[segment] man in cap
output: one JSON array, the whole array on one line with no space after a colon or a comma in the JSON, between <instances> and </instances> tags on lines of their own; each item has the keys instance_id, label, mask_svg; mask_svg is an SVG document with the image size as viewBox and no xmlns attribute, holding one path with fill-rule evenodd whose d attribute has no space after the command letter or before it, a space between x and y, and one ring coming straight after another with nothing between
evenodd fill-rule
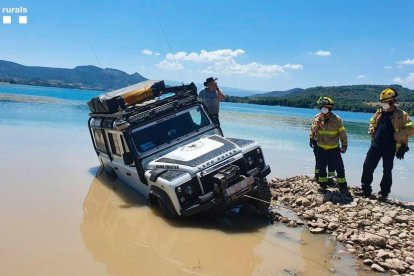
<instances>
[{"instance_id":1,"label":"man in cap","mask_svg":"<svg viewBox=\"0 0 414 276\"><path fill-rule=\"evenodd\" d=\"M414 134L414 125L406 111L401 110L395 106L396 99L398 92L393 88L389 87L382 91L380 95L380 102L381 108L376 111L370 121L368 132L372 139L371 145L366 157L363 167L363 171L361 179L363 194L366 197L370 197L372 192L371 184L373 180L373 173L382 157L383 163L383 176L380 185L379 200L385 201L390 193L392 182L392 174L394 155L399 159L403 159L405 152L409 151L408 144L408 137Z\"/></svg>"},{"instance_id":2,"label":"man in cap","mask_svg":"<svg viewBox=\"0 0 414 276\"><path fill-rule=\"evenodd\" d=\"M199 92L199 98L201 102L205 105L212 118L214 124L220 125L219 118L219 113L220 101L223 101L225 99L225 95L223 93L219 88L217 82L216 83L217 78L210 77L209 76L204 83L205 88Z\"/></svg>"},{"instance_id":3,"label":"man in cap","mask_svg":"<svg viewBox=\"0 0 414 276\"><path fill-rule=\"evenodd\" d=\"M326 168L329 163L332 167L332 170L336 170L337 174L337 182L339 187L339 191L347 197L351 196L347 186L347 182L345 176L345 171L341 153L345 153L348 145L346 132L342 122L341 118L332 112L334 101L329 97L324 96L319 98L317 102L320 108L320 113L316 115L312 124L310 134L311 144L313 140L317 143L313 145L317 147L316 160L317 158L317 167L319 170L319 177L318 181L322 192L325 192L328 184L328 178ZM339 141L342 143L340 148Z\"/></svg>"}]
</instances>

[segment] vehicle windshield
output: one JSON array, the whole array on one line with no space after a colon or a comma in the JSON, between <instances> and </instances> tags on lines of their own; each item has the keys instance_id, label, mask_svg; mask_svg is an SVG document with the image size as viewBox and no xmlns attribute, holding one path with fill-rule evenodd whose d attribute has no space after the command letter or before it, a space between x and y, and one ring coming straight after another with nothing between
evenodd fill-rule
<instances>
[{"instance_id":1,"label":"vehicle windshield","mask_svg":"<svg viewBox=\"0 0 414 276\"><path fill-rule=\"evenodd\" d=\"M132 135L138 151L145 152L154 148L170 142L176 139L184 136L194 131L197 131L210 124L210 122L203 110L199 107L195 107L167 117L140 128L133 130Z\"/></svg>"}]
</instances>

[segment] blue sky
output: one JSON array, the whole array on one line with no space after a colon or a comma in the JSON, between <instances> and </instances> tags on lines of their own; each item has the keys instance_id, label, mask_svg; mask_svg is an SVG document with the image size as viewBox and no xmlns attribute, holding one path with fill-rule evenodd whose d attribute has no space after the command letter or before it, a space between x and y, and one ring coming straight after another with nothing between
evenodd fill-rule
<instances>
[{"instance_id":1,"label":"blue sky","mask_svg":"<svg viewBox=\"0 0 414 276\"><path fill-rule=\"evenodd\" d=\"M383 84L398 83L414 89L414 1L366 1L205 1L185 0L165 1L82 1L78 0L64 1L15 1L1 0L0 8L24 7L28 8L28 25L16 24L18 14L12 14L12 25L0 24L0 59L10 60L27 65L34 65L72 68L78 65L94 65L115 68L131 73L138 72L148 78L180 81L175 62L180 68L184 82L201 82L210 75L218 77L221 85L247 89L268 91L321 85L372 84ZM172 55L157 22L156 14L173 49ZM95 51L99 61L95 57L91 45Z\"/></svg>"}]
</instances>

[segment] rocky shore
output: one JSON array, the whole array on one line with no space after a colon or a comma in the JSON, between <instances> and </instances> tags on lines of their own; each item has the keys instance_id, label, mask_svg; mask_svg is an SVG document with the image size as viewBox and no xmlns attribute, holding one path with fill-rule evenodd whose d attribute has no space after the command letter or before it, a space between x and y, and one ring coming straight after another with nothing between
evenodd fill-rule
<instances>
[{"instance_id":1,"label":"rocky shore","mask_svg":"<svg viewBox=\"0 0 414 276\"><path fill-rule=\"evenodd\" d=\"M375 199L369 199L358 196L359 188L349 188L353 198L348 198L340 194L337 188L333 187L329 188L327 192L323 194L318 191L319 186L307 176L299 176L291 178L281 179L274 178L270 183L274 206L269 213L274 223L280 222L292 227L308 227L311 233L320 234L325 233L330 235L345 246L346 250L338 253L347 254L353 254L361 260L361 269L370 270L378 272L387 272L393 275L403 274L414 275L414 211L414 203L405 202L395 199L390 199L386 202L382 202ZM282 215L280 211L286 208L297 214L292 216Z\"/></svg>"}]
</instances>

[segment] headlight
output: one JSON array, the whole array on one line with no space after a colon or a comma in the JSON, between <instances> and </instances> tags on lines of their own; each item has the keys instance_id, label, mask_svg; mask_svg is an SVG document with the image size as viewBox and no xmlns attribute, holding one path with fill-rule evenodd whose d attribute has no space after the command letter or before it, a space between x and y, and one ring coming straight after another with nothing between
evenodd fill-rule
<instances>
[{"instance_id":1,"label":"headlight","mask_svg":"<svg viewBox=\"0 0 414 276\"><path fill-rule=\"evenodd\" d=\"M246 159L247 165L250 167L254 165L254 159L253 155L249 155Z\"/></svg>"},{"instance_id":2,"label":"headlight","mask_svg":"<svg viewBox=\"0 0 414 276\"><path fill-rule=\"evenodd\" d=\"M181 185L176 187L175 190L177 197L182 207L185 207L197 201L198 197L201 193L200 189L198 185L197 179L193 179Z\"/></svg>"},{"instance_id":3,"label":"headlight","mask_svg":"<svg viewBox=\"0 0 414 276\"><path fill-rule=\"evenodd\" d=\"M194 188L192 184L189 184L185 189L185 193L190 196L194 193Z\"/></svg>"},{"instance_id":4,"label":"headlight","mask_svg":"<svg viewBox=\"0 0 414 276\"><path fill-rule=\"evenodd\" d=\"M251 170L255 168L263 168L264 164L264 159L262 154L262 150L259 148L255 148L257 149L252 150L244 155L246 165L248 170Z\"/></svg>"}]
</instances>

